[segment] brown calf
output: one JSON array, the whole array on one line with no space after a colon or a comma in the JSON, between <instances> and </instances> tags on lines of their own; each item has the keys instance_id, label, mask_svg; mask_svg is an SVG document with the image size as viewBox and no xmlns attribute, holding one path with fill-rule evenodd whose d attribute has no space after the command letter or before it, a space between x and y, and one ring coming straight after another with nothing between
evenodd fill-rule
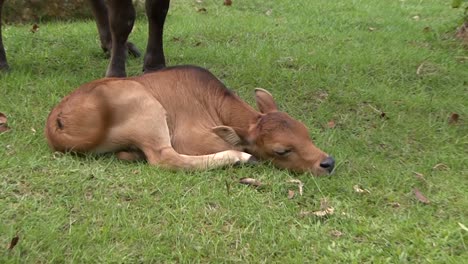
<instances>
[{"instance_id":1,"label":"brown calf","mask_svg":"<svg viewBox=\"0 0 468 264\"><path fill-rule=\"evenodd\" d=\"M252 161L254 157L264 160L270 160L279 167L301 172L307 171L317 175L330 173L334 166L334 160L314 145L305 126L284 112L279 112L271 94L262 89L255 89L256 101L260 112L255 110L223 85L218 79L205 69L191 66L178 66L132 78L117 79L113 78L97 80L83 85L66 97L53 109L48 118L45 132L49 145L53 150L65 152L92 153L116 152L119 158L129 160L144 158L151 164L174 169L202 169Z\"/></svg>"}]
</instances>

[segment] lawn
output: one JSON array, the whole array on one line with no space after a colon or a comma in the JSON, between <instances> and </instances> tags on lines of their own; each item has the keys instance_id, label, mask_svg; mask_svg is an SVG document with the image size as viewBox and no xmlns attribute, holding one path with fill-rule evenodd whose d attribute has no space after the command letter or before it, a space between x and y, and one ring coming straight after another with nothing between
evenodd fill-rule
<instances>
[{"instance_id":1,"label":"lawn","mask_svg":"<svg viewBox=\"0 0 468 264\"><path fill-rule=\"evenodd\" d=\"M0 136L0 263L165 263L170 262L339 263L461 263L468 260L468 50L453 36L463 10L450 9L450 0L411 0L389 1L367 0L342 1L304 0L284 1L234 0L232 6L224 6L221 0L186 1L173 0L165 27L165 47L168 65L193 64L206 67L249 103L253 104L253 88L258 87L269 89L282 109L306 124L317 146L334 156L337 161L336 171L332 176L318 177L276 169L267 163L254 167L228 168L197 172L172 172L142 163L124 163L111 156L81 157L53 153L48 149L43 133L45 121L50 110L60 99L82 83L103 77L108 61L101 51L94 21L38 23L39 29L32 34L32 24L6 25L3 30L11 71L0 75L0 112L7 116L10 130ZM140 16L130 38L142 51L146 45L146 19ZM128 75L141 74L142 58L128 58ZM257 189L237 183L243 177L255 178L265 185ZM323 217L313 215L323 207L332 207L334 212ZM297 184L289 183L293 178L304 182L303 195L299 195ZM14 236L20 239L12 250L7 249ZM296 192L294 197L288 197L289 190ZM364 190L357 193L355 185Z\"/></svg>"}]
</instances>

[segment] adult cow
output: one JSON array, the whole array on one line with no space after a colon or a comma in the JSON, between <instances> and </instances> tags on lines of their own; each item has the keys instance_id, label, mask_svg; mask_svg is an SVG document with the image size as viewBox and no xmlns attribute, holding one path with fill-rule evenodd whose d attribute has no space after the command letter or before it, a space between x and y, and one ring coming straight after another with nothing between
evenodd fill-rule
<instances>
[{"instance_id":1,"label":"adult cow","mask_svg":"<svg viewBox=\"0 0 468 264\"><path fill-rule=\"evenodd\" d=\"M83 85L67 96L51 111L47 121L45 132L50 147L56 151L86 153L117 153L117 157L128 160L145 159L151 164L173 169L204 169L251 161L253 156L260 159L269 160L278 167L300 172L311 172L316 175L329 174L333 169L335 160L314 145L305 126L285 113L279 111L271 94L262 89L255 89L256 100L260 112L255 110L223 85L218 79L205 69L191 66L179 66L166 68L156 72L132 78L108 78L94 81Z\"/></svg>"},{"instance_id":2,"label":"adult cow","mask_svg":"<svg viewBox=\"0 0 468 264\"><path fill-rule=\"evenodd\" d=\"M135 19L135 10L131 0L107 0L107 4L102 0L89 0L93 13L95 17L101 42L101 46L105 52L110 52L111 57L109 65L106 72L106 77L126 77L125 63L127 52L138 55L139 53L135 46L127 40L132 29ZM146 12L148 19L148 37L147 48L144 60L143 72L148 72L155 71L165 67L165 59L163 49L163 29L165 20L169 7L170 0L146 0L145 5ZM8 65L2 40L1 25L0 26L0 70L8 70ZM2 8L5 0L0 0L0 22L1 20Z\"/></svg>"}]
</instances>

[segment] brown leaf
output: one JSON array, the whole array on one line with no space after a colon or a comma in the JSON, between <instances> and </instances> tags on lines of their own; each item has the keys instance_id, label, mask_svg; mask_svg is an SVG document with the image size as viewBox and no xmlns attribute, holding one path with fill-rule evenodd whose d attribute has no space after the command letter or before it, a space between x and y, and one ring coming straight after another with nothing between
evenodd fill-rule
<instances>
[{"instance_id":1,"label":"brown leaf","mask_svg":"<svg viewBox=\"0 0 468 264\"><path fill-rule=\"evenodd\" d=\"M0 133L1 133L5 132L9 130L9 127L7 125L7 119L6 115L0 112Z\"/></svg>"},{"instance_id":2,"label":"brown leaf","mask_svg":"<svg viewBox=\"0 0 468 264\"><path fill-rule=\"evenodd\" d=\"M332 230L330 233L331 236L338 238L344 235L343 234L341 231L336 230Z\"/></svg>"},{"instance_id":3,"label":"brown leaf","mask_svg":"<svg viewBox=\"0 0 468 264\"><path fill-rule=\"evenodd\" d=\"M303 186L304 186L302 182L300 180L294 179L292 179L287 182L292 183L298 184L299 193L302 197L303 193Z\"/></svg>"},{"instance_id":4,"label":"brown leaf","mask_svg":"<svg viewBox=\"0 0 468 264\"><path fill-rule=\"evenodd\" d=\"M326 217L334 214L334 208L330 207L329 207L324 210L316 211L315 210L312 214L318 217Z\"/></svg>"},{"instance_id":5,"label":"brown leaf","mask_svg":"<svg viewBox=\"0 0 468 264\"><path fill-rule=\"evenodd\" d=\"M207 12L207 9L205 8L200 8L196 11L203 13Z\"/></svg>"},{"instance_id":6,"label":"brown leaf","mask_svg":"<svg viewBox=\"0 0 468 264\"><path fill-rule=\"evenodd\" d=\"M457 113L451 113L449 117L448 123L450 124L454 124L458 123L459 119L459 114Z\"/></svg>"},{"instance_id":7,"label":"brown leaf","mask_svg":"<svg viewBox=\"0 0 468 264\"><path fill-rule=\"evenodd\" d=\"M447 170L449 167L446 165L442 163L439 163L435 165L432 169L437 170Z\"/></svg>"},{"instance_id":8,"label":"brown leaf","mask_svg":"<svg viewBox=\"0 0 468 264\"><path fill-rule=\"evenodd\" d=\"M288 199L293 199L295 195L295 192L292 190L288 190Z\"/></svg>"},{"instance_id":9,"label":"brown leaf","mask_svg":"<svg viewBox=\"0 0 468 264\"><path fill-rule=\"evenodd\" d=\"M19 240L19 236L17 235L14 237L13 237L8 247L9 250L11 250L18 244Z\"/></svg>"},{"instance_id":10,"label":"brown leaf","mask_svg":"<svg viewBox=\"0 0 468 264\"><path fill-rule=\"evenodd\" d=\"M377 29L373 27L369 27L368 30L371 31L371 32L376 30Z\"/></svg>"},{"instance_id":11,"label":"brown leaf","mask_svg":"<svg viewBox=\"0 0 468 264\"><path fill-rule=\"evenodd\" d=\"M364 193L362 194L366 193L370 193L370 191L366 189L362 189L359 185L354 185L353 188L356 193Z\"/></svg>"},{"instance_id":12,"label":"brown leaf","mask_svg":"<svg viewBox=\"0 0 468 264\"><path fill-rule=\"evenodd\" d=\"M330 128L335 128L336 124L335 124L334 120L330 120L327 125L329 129Z\"/></svg>"},{"instance_id":13,"label":"brown leaf","mask_svg":"<svg viewBox=\"0 0 468 264\"><path fill-rule=\"evenodd\" d=\"M255 179L246 177L245 178L241 178L239 181L239 183L248 185L250 186L259 187L263 184L261 182Z\"/></svg>"},{"instance_id":14,"label":"brown leaf","mask_svg":"<svg viewBox=\"0 0 468 264\"><path fill-rule=\"evenodd\" d=\"M232 4L232 0L224 0L224 5L227 6L231 6Z\"/></svg>"},{"instance_id":15,"label":"brown leaf","mask_svg":"<svg viewBox=\"0 0 468 264\"><path fill-rule=\"evenodd\" d=\"M427 33L432 31L431 27L427 26L423 28L423 32Z\"/></svg>"},{"instance_id":16,"label":"brown leaf","mask_svg":"<svg viewBox=\"0 0 468 264\"><path fill-rule=\"evenodd\" d=\"M271 16L273 10L272 9L268 9L265 13L267 16Z\"/></svg>"},{"instance_id":17,"label":"brown leaf","mask_svg":"<svg viewBox=\"0 0 468 264\"><path fill-rule=\"evenodd\" d=\"M399 208L400 206L401 205L397 202L390 202L389 205L394 208Z\"/></svg>"},{"instance_id":18,"label":"brown leaf","mask_svg":"<svg viewBox=\"0 0 468 264\"><path fill-rule=\"evenodd\" d=\"M37 24L33 24L33 25L30 31L33 33L37 32L39 30L39 26Z\"/></svg>"},{"instance_id":19,"label":"brown leaf","mask_svg":"<svg viewBox=\"0 0 468 264\"><path fill-rule=\"evenodd\" d=\"M413 191L416 197L420 202L425 204L429 204L431 202L416 188L414 188Z\"/></svg>"},{"instance_id":20,"label":"brown leaf","mask_svg":"<svg viewBox=\"0 0 468 264\"><path fill-rule=\"evenodd\" d=\"M415 177L417 177L415 178L424 182L426 182L426 180L423 174L417 172L413 172Z\"/></svg>"}]
</instances>

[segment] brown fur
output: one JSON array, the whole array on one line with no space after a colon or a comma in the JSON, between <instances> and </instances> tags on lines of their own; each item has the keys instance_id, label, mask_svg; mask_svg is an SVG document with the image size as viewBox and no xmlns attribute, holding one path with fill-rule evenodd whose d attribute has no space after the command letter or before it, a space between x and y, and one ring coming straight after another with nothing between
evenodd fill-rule
<instances>
[{"instance_id":1,"label":"brown fur","mask_svg":"<svg viewBox=\"0 0 468 264\"><path fill-rule=\"evenodd\" d=\"M314 146L304 125L283 112L279 112L271 95L263 89L256 89L256 99L260 112L258 112L225 87L220 81L209 72L201 68L190 66L180 66L133 78L115 79L102 79L85 84L67 96L53 109L48 118L46 128L46 136L50 146L53 150L65 152L94 153L117 152L120 159L133 160L145 157L149 163L171 168L201 169L248 161L252 159L251 155L261 159L271 160L277 166L297 171L309 171L319 176L328 172L319 165L329 156ZM278 155L285 150L289 151L284 155Z\"/></svg>"}]
</instances>

